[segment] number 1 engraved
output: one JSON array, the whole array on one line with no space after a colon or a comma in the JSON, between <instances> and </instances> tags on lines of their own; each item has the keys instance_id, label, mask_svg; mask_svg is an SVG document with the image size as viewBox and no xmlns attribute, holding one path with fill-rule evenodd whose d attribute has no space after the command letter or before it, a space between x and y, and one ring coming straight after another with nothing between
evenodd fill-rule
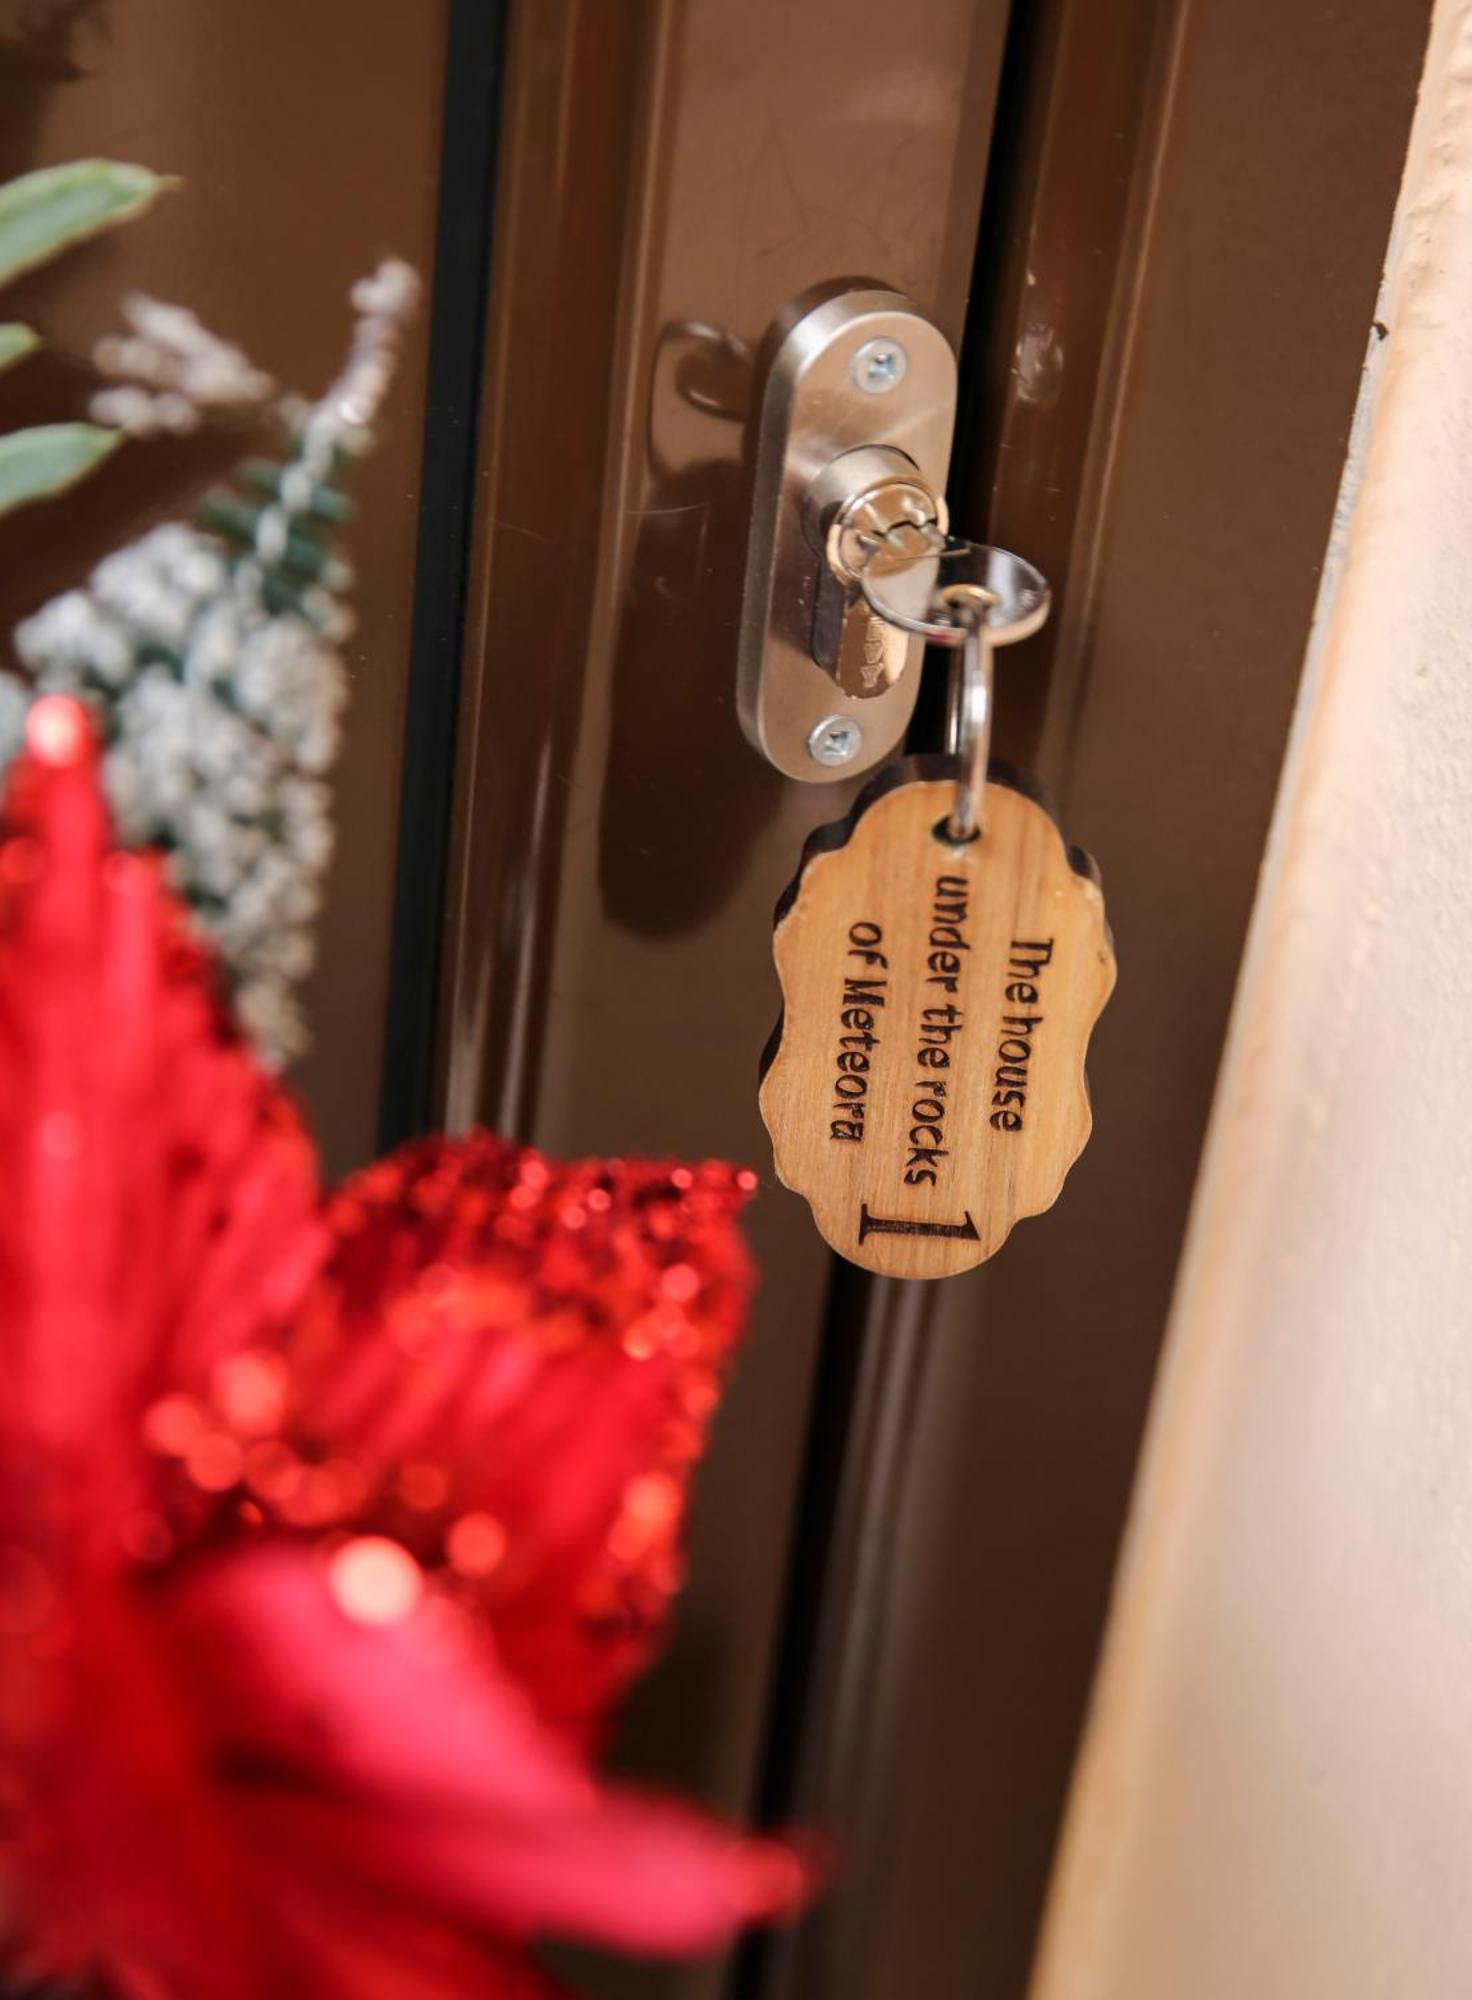
<instances>
[{"instance_id":1,"label":"number 1 engraved","mask_svg":"<svg viewBox=\"0 0 1472 2000\"><path fill-rule=\"evenodd\" d=\"M968 1210L962 1223L942 1223L879 1217L871 1213L866 1202L861 1202L858 1240L861 1245L870 1235L883 1234L978 1241L979 1232Z\"/></svg>"}]
</instances>

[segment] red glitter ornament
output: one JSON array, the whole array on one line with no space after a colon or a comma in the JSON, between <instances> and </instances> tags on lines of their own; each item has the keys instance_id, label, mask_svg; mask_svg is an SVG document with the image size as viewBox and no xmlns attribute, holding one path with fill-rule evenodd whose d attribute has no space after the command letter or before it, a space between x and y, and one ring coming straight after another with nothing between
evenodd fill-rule
<instances>
[{"instance_id":1,"label":"red glitter ornament","mask_svg":"<svg viewBox=\"0 0 1472 2000\"><path fill-rule=\"evenodd\" d=\"M686 1487L746 1308L751 1272L733 1220L751 1181L730 1169L597 1161L561 1166L485 1135L413 1145L320 1198L313 1151L294 1108L236 1034L152 859L112 850L82 711L57 697L36 704L10 790L0 861L0 1772L5 1798L0 1957L21 1978L82 1977L124 1994L238 2000L297 1993L357 2000L535 1999L552 1991L524 1953L527 1939L554 1932L642 1952L702 1951L802 1900L810 1871L790 1845L740 1837L675 1805L600 1786L587 1764L614 1701L656 1646L678 1578Z\"/></svg>"}]
</instances>

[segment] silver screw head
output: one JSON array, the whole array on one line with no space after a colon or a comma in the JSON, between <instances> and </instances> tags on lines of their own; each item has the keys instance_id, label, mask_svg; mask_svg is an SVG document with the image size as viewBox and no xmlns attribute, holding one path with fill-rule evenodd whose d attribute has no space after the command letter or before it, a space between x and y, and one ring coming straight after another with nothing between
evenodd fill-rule
<instances>
[{"instance_id":1,"label":"silver screw head","mask_svg":"<svg viewBox=\"0 0 1472 2000\"><path fill-rule=\"evenodd\" d=\"M807 741L808 752L815 762L826 768L839 768L852 762L862 749L863 733L860 724L851 716L836 714L821 720L809 734Z\"/></svg>"},{"instance_id":2,"label":"silver screw head","mask_svg":"<svg viewBox=\"0 0 1472 2000\"><path fill-rule=\"evenodd\" d=\"M900 341L890 336L881 336L864 343L854 354L850 363L850 374L857 386L867 394L884 394L890 392L904 379L908 371L908 356Z\"/></svg>"}]
</instances>

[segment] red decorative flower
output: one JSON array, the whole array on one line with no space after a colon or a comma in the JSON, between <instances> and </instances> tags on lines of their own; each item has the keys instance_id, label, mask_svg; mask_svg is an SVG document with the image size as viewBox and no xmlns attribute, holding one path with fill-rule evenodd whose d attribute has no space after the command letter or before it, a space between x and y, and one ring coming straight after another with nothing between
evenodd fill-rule
<instances>
[{"instance_id":1,"label":"red decorative flower","mask_svg":"<svg viewBox=\"0 0 1472 2000\"><path fill-rule=\"evenodd\" d=\"M788 1846L737 1836L675 1805L598 1785L587 1765L615 1697L650 1655L678 1582L685 1490L747 1302L750 1270L733 1221L750 1182L726 1167L552 1162L484 1135L414 1145L320 1198L312 1148L294 1110L234 1031L152 859L112 849L82 711L53 697L34 706L0 851L0 1946L16 1977L82 1975L138 2000L545 1995L524 1941L555 1932L642 1952L698 1952L801 1898L807 1870Z\"/></svg>"}]
</instances>

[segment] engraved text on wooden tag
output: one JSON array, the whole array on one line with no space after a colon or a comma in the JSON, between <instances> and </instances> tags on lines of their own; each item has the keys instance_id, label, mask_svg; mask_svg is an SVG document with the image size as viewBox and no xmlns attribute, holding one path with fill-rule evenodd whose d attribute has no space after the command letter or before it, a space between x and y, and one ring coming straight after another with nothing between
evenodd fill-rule
<instances>
[{"instance_id":1,"label":"engraved text on wooden tag","mask_svg":"<svg viewBox=\"0 0 1472 2000\"><path fill-rule=\"evenodd\" d=\"M1091 1118L1083 1067L1088 1038L1114 983L1114 960L1097 879L1085 856L1067 848L1050 813L1022 791L994 780L987 787L984 835L966 845L942 837L955 790L948 778L904 780L905 767L873 786L850 820L817 835L779 915L774 947L785 1010L762 1083L761 1104L782 1182L807 1198L823 1236L842 1255L874 1272L936 1278L977 1265L995 1253L1017 1220L1050 1207L1089 1134Z\"/></svg>"}]
</instances>

